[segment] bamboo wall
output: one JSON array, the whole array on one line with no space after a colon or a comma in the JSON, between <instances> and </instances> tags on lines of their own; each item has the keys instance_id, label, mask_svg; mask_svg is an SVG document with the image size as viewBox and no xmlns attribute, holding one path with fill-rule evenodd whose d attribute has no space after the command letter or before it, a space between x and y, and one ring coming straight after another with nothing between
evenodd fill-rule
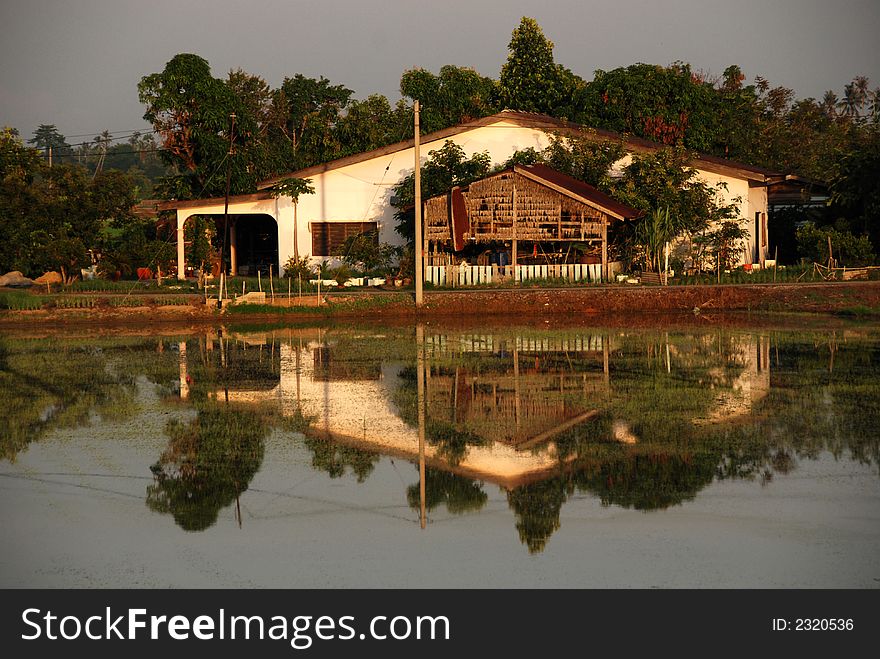
<instances>
[{"instance_id":1,"label":"bamboo wall","mask_svg":"<svg viewBox=\"0 0 880 659\"><path fill-rule=\"evenodd\" d=\"M603 227L611 218L603 212L521 175L505 172L473 183L463 192L470 223L469 239L479 243L514 240L535 241L602 241ZM447 195L429 199L425 206L426 240L450 241L450 222ZM514 205L516 209L516 222L514 222Z\"/></svg>"}]
</instances>

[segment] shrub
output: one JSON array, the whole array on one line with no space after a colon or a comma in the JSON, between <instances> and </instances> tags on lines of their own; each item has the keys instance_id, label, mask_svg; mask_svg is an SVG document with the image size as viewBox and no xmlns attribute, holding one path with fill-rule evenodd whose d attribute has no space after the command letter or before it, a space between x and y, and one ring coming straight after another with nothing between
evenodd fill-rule
<instances>
[{"instance_id":1,"label":"shrub","mask_svg":"<svg viewBox=\"0 0 880 659\"><path fill-rule=\"evenodd\" d=\"M829 250L828 245L830 237L832 255L838 266L852 267L870 265L874 262L875 256L871 243L867 236L856 236L849 231L839 231L831 227L817 227L812 224L807 224L797 229L797 240L799 253L808 260L826 265L829 260Z\"/></svg>"}]
</instances>

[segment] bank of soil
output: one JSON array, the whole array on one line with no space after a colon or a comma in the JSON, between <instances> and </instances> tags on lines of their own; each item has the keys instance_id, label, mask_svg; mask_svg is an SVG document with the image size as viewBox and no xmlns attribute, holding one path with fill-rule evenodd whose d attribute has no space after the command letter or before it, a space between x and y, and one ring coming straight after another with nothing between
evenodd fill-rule
<instances>
[{"instance_id":1,"label":"bank of soil","mask_svg":"<svg viewBox=\"0 0 880 659\"><path fill-rule=\"evenodd\" d=\"M218 311L215 305L205 305L194 295L192 305L137 307L118 307L98 306L86 309L49 309L30 311L0 311L0 327L45 324L97 324L103 326L151 326L165 324L195 324L290 320L297 321L345 318L372 319L413 319L417 317L450 317L480 319L517 323L540 317L586 318L605 315L620 318L680 315L703 316L731 312L797 312L850 314L880 319L880 282L864 282L699 286L616 286L573 288L539 288L426 291L424 308L416 312L412 292L379 292L328 295L326 304L319 309L283 305L254 307L254 313Z\"/></svg>"}]
</instances>

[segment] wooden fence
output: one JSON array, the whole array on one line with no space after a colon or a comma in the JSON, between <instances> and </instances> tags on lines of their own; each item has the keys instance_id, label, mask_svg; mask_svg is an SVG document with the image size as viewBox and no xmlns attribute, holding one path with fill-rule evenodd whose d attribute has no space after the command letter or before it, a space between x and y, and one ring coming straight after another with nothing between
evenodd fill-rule
<instances>
[{"instance_id":1,"label":"wooden fence","mask_svg":"<svg viewBox=\"0 0 880 659\"><path fill-rule=\"evenodd\" d=\"M553 279L574 282L598 283L603 281L601 264L580 264L550 265L537 265L500 266L494 265L451 265L426 267L425 281L434 285L452 287L499 283L506 281L528 282L530 280L548 280ZM619 262L609 262L609 274L612 279L623 268Z\"/></svg>"}]
</instances>

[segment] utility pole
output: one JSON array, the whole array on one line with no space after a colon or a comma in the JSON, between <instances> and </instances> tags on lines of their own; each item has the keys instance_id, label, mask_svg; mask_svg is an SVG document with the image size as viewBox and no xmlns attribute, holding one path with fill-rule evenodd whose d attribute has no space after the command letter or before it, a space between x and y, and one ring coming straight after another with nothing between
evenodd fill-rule
<instances>
[{"instance_id":1,"label":"utility pole","mask_svg":"<svg viewBox=\"0 0 880 659\"><path fill-rule=\"evenodd\" d=\"M231 180L231 158L234 152L234 129L236 116L234 112L229 115L231 120L230 135L230 142L227 156L226 179L224 213L224 229L220 263L220 272L221 282L225 275L225 253L227 244L228 226L228 211ZM218 308L222 307L222 284L218 294Z\"/></svg>"},{"instance_id":2,"label":"utility pole","mask_svg":"<svg viewBox=\"0 0 880 659\"><path fill-rule=\"evenodd\" d=\"M423 238L421 193L420 156L420 126L419 119L420 107L419 100L414 100L414 173L415 177L414 181L415 217L415 296L416 308L423 307L423 247L422 243Z\"/></svg>"}]
</instances>

